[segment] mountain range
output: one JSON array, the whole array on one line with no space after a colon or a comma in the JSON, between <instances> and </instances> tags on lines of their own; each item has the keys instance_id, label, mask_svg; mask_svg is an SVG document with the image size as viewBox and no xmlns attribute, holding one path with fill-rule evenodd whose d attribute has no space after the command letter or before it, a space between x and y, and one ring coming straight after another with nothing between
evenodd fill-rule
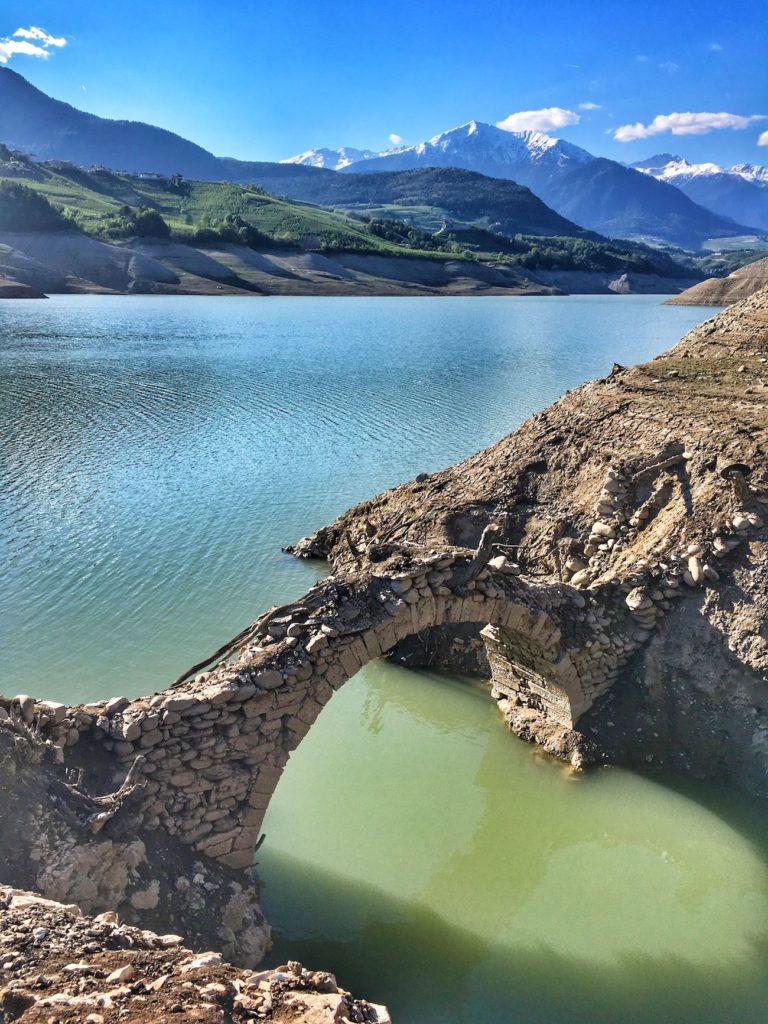
<instances>
[{"instance_id":1,"label":"mountain range","mask_svg":"<svg viewBox=\"0 0 768 1024\"><path fill-rule=\"evenodd\" d=\"M691 164L682 157L669 154L661 154L633 164L634 168L655 178L673 185L685 193L695 202L707 208L768 231L768 168L759 165L744 163L725 168L715 163Z\"/></svg>"},{"instance_id":2,"label":"mountain range","mask_svg":"<svg viewBox=\"0 0 768 1024\"><path fill-rule=\"evenodd\" d=\"M541 227L558 215L571 223L570 234L577 225L613 238L630 238L698 248L709 238L750 236L758 229L744 215L734 220L699 205L674 185L651 174L591 154L575 145L537 132L513 133L475 121L441 134L424 143L372 155L365 150L310 150L283 163L253 162L220 157L170 131L140 122L105 120L47 96L9 68L0 68L0 142L43 160L66 160L85 167L98 165L129 172L181 173L190 178L262 184L267 189L307 201L372 209L402 206L431 208L435 217L444 213L428 190L440 186L445 196L445 181L433 176L392 182L383 172L451 167L479 175L462 181L466 190L480 189L488 199L494 191L487 183L488 178L510 180L528 189L551 209L546 214L519 191L515 209L536 216ZM497 209L483 211L481 226L503 225L492 230L528 231L525 220L517 222L514 213ZM359 201L359 186L338 186L328 178L364 175L365 203ZM413 187L420 179L424 187L419 194ZM403 191L408 193L407 203L401 203ZM467 194L465 208L474 198ZM463 217L456 210L448 214Z\"/></svg>"},{"instance_id":3,"label":"mountain range","mask_svg":"<svg viewBox=\"0 0 768 1024\"><path fill-rule=\"evenodd\" d=\"M708 238L754 232L729 218L698 205L673 185L615 161L597 157L578 146L536 131L509 132L487 123L471 121L417 145L397 148L350 164L339 159L335 166L343 174L365 174L425 167L459 167L497 178L509 178L528 187L563 217L609 237L622 237L658 241L696 248ZM309 165L315 161L314 150L291 159ZM334 166L330 154L323 150L323 166Z\"/></svg>"}]
</instances>

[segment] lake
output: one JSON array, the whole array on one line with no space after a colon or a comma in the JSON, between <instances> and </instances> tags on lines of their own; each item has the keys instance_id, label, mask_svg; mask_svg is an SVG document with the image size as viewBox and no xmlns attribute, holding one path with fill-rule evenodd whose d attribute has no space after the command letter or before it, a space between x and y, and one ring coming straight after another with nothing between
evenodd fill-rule
<instances>
[{"instance_id":1,"label":"lake","mask_svg":"<svg viewBox=\"0 0 768 1024\"><path fill-rule=\"evenodd\" d=\"M665 307L660 297L292 299L58 296L43 302L0 302L0 401L4 428L0 443L0 637L5 654L0 689L70 702L158 690L266 609L301 594L317 577L317 568L282 554L280 549L364 498L424 471L438 469L498 439L570 387L666 349L707 312L691 307ZM266 913L276 929L275 964L288 956L338 973L341 983L390 1006L399 1024L765 1021L768 1004L768 842L761 805L728 792L614 769L575 775L508 735L483 685L453 676L412 672L381 662L368 666L333 699L292 759L271 805L258 858Z\"/></svg>"}]
</instances>

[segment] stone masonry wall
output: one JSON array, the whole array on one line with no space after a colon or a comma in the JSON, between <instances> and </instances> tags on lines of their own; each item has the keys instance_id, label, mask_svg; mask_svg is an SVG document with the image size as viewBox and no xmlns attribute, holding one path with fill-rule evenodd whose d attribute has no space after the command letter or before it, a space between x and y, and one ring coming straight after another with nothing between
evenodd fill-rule
<instances>
[{"instance_id":1,"label":"stone masonry wall","mask_svg":"<svg viewBox=\"0 0 768 1024\"><path fill-rule=\"evenodd\" d=\"M122 698L72 708L22 695L0 701L0 717L9 725L22 723L71 773L74 785L94 797L111 795L107 807L95 810L88 825L93 835L119 818L127 794L136 827L151 834L157 830L231 869L247 868L252 862L266 808L287 761L333 693L369 661L384 654L405 638L436 626L464 623L491 624L486 634L497 699L531 703L568 729L612 682L620 666L642 641L617 583L584 593L566 584L539 584L519 578L517 567L487 543L475 552L441 551L353 579L325 579L299 601L264 615L213 670L154 696L132 701Z\"/></svg>"}]
</instances>

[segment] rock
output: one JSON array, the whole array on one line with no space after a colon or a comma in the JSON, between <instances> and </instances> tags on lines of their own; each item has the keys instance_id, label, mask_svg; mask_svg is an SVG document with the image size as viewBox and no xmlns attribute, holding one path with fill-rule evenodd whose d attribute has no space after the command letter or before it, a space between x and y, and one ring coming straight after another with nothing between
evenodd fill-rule
<instances>
[{"instance_id":1,"label":"rock","mask_svg":"<svg viewBox=\"0 0 768 1024\"><path fill-rule=\"evenodd\" d=\"M61 723L67 715L68 707L58 702L50 701L41 701L38 706L39 710L52 718L55 724Z\"/></svg>"},{"instance_id":2,"label":"rock","mask_svg":"<svg viewBox=\"0 0 768 1024\"><path fill-rule=\"evenodd\" d=\"M616 536L616 532L614 528L608 524L599 521L593 524L591 532L592 536L609 539L614 539Z\"/></svg>"},{"instance_id":3,"label":"rock","mask_svg":"<svg viewBox=\"0 0 768 1024\"><path fill-rule=\"evenodd\" d=\"M136 975L136 971L134 967L130 965L126 965L112 971L106 979L106 983L110 985L122 984L131 981Z\"/></svg>"},{"instance_id":4,"label":"rock","mask_svg":"<svg viewBox=\"0 0 768 1024\"><path fill-rule=\"evenodd\" d=\"M105 711L108 716L112 716L122 710L130 704L130 700L128 698L120 696L108 700L105 706Z\"/></svg>"},{"instance_id":5,"label":"rock","mask_svg":"<svg viewBox=\"0 0 768 1024\"><path fill-rule=\"evenodd\" d=\"M687 561L688 571L695 585L700 585L704 580L703 564L700 558L693 554Z\"/></svg>"},{"instance_id":6,"label":"rock","mask_svg":"<svg viewBox=\"0 0 768 1024\"><path fill-rule=\"evenodd\" d=\"M25 694L21 694L14 697L12 703L12 707L18 707L23 721L29 724L32 722L35 710L35 700L30 696Z\"/></svg>"},{"instance_id":7,"label":"rock","mask_svg":"<svg viewBox=\"0 0 768 1024\"><path fill-rule=\"evenodd\" d=\"M575 556L571 556L566 562L566 569L573 573L579 572L587 568L588 564L581 559Z\"/></svg>"},{"instance_id":8,"label":"rock","mask_svg":"<svg viewBox=\"0 0 768 1024\"><path fill-rule=\"evenodd\" d=\"M222 954L214 951L208 951L197 956L193 959L181 965L180 970L184 973L188 973L195 970L219 966L223 962Z\"/></svg>"},{"instance_id":9,"label":"rock","mask_svg":"<svg viewBox=\"0 0 768 1024\"><path fill-rule=\"evenodd\" d=\"M135 891L130 897L129 901L134 908L141 910L148 910L156 908L159 902L160 886L158 880L153 880L148 887L142 890Z\"/></svg>"},{"instance_id":10,"label":"rock","mask_svg":"<svg viewBox=\"0 0 768 1024\"><path fill-rule=\"evenodd\" d=\"M305 648L308 654L313 654L327 647L329 642L327 636L321 632L312 636Z\"/></svg>"},{"instance_id":11,"label":"rock","mask_svg":"<svg viewBox=\"0 0 768 1024\"><path fill-rule=\"evenodd\" d=\"M626 595L625 602L628 608L633 611L649 607L651 603L644 587L635 587Z\"/></svg>"},{"instance_id":12,"label":"rock","mask_svg":"<svg viewBox=\"0 0 768 1024\"><path fill-rule=\"evenodd\" d=\"M382 1005L369 1003L368 1006L369 1012L368 1021L372 1024L392 1024L392 1020L386 1007Z\"/></svg>"},{"instance_id":13,"label":"rock","mask_svg":"<svg viewBox=\"0 0 768 1024\"><path fill-rule=\"evenodd\" d=\"M412 579L405 577L403 578L394 578L389 580L389 587L397 594L404 594L412 588Z\"/></svg>"},{"instance_id":14,"label":"rock","mask_svg":"<svg viewBox=\"0 0 768 1024\"><path fill-rule=\"evenodd\" d=\"M276 689L282 686L284 682L282 674L274 670L269 670L254 676L254 681L259 688L263 690L271 690Z\"/></svg>"}]
</instances>

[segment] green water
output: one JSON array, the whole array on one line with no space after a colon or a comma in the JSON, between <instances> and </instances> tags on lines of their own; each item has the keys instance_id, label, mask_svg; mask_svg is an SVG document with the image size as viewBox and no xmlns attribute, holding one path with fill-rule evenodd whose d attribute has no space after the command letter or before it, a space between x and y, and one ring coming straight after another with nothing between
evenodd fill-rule
<instances>
[{"instance_id":1,"label":"green water","mask_svg":"<svg viewBox=\"0 0 768 1024\"><path fill-rule=\"evenodd\" d=\"M734 795L609 768L578 775L510 736L481 684L376 664L365 669L331 701L292 759L263 824L267 839L258 856L267 916L280 932L272 963L294 958L333 969L359 992L388 1003L398 1021L437 1024L525 1022L764 1022L768 1017L768 872L765 859L768 837L763 807Z\"/></svg>"},{"instance_id":2,"label":"green water","mask_svg":"<svg viewBox=\"0 0 768 1024\"><path fill-rule=\"evenodd\" d=\"M279 550L356 502L419 472L444 466L493 441L571 386L667 348L702 316L702 310L664 306L658 297L584 297L561 299L256 299L59 297L43 302L0 302L0 689L71 701L156 690L266 608L302 593L317 572ZM274 962L290 957L337 972L343 984L391 1006L399 1024L473 1024L511 1022L754 1022L768 1020L768 843L762 806L734 794L611 769L576 777L507 734L482 686L379 664L371 665L335 696L292 759L270 808L259 858L266 910L278 934Z\"/></svg>"}]
</instances>

